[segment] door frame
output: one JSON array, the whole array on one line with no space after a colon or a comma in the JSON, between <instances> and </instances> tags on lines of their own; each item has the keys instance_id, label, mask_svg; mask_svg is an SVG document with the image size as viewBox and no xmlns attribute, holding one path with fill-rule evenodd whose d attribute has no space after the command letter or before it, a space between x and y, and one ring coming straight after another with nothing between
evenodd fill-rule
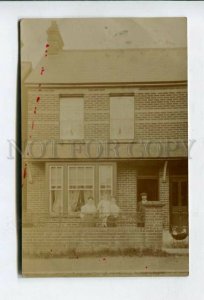
<instances>
[{"instance_id":1,"label":"door frame","mask_svg":"<svg viewBox=\"0 0 204 300\"><path fill-rule=\"evenodd\" d=\"M172 222L172 206L173 208L172 201L172 182L176 180L181 181L179 182L186 181L187 183L187 188L188 186L188 174L182 175L170 175L169 180L169 227L171 230ZM187 219L188 217L188 204L187 206ZM188 202L188 199L187 200Z\"/></svg>"}]
</instances>

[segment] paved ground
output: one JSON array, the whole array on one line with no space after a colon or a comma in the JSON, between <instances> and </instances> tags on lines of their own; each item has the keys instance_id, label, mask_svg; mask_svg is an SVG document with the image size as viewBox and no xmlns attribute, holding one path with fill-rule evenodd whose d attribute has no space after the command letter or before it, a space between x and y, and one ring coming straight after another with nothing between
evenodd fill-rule
<instances>
[{"instance_id":1,"label":"paved ground","mask_svg":"<svg viewBox=\"0 0 204 300\"><path fill-rule=\"evenodd\" d=\"M94 272L96 276L110 275L137 276L166 276L164 275L173 276L188 276L188 256L186 255L179 256L170 256L164 257L146 256L140 257L136 256L132 257L100 257L88 258L90 257L68 259L70 258L55 258L39 259L35 258L31 259L24 259L23 264L23 271L25 276L91 276Z\"/></svg>"}]
</instances>

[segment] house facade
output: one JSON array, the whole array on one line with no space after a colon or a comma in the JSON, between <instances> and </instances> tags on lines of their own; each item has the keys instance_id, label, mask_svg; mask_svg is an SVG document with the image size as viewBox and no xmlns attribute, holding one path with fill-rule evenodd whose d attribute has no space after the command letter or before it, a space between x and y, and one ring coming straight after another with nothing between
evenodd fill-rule
<instances>
[{"instance_id":1,"label":"house facade","mask_svg":"<svg viewBox=\"0 0 204 300\"><path fill-rule=\"evenodd\" d=\"M48 37L48 51L26 80L28 116L26 149L24 159L27 165L27 189L26 204L23 213L23 252L27 254L44 253L65 253L71 249L82 251L95 251L103 249L138 248L162 248L162 230L172 231L176 227L188 227L188 169L187 76L187 60L185 48L173 49L88 50L80 51L63 50L63 41L56 24L53 22L47 33ZM114 196L120 209L120 215L116 227L101 228L96 221L93 226L84 223L80 217L81 206L92 196L96 206L102 198ZM140 214L139 207L142 193L146 193L148 202L144 205L144 225L139 222Z\"/></svg>"}]
</instances>

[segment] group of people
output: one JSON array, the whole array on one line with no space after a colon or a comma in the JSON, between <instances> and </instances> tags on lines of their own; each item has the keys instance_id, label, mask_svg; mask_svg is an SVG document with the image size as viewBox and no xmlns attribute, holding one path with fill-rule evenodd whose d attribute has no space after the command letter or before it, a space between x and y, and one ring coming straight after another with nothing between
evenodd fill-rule
<instances>
[{"instance_id":1,"label":"group of people","mask_svg":"<svg viewBox=\"0 0 204 300\"><path fill-rule=\"evenodd\" d=\"M116 203L116 199L114 197L108 198L110 197L102 198L96 208L93 197L89 197L87 203L81 207L81 211L80 216L83 219L91 216L92 217L96 217L97 213L98 214L100 225L103 227L112 226L116 226L116 222L120 212L120 208L119 207Z\"/></svg>"}]
</instances>

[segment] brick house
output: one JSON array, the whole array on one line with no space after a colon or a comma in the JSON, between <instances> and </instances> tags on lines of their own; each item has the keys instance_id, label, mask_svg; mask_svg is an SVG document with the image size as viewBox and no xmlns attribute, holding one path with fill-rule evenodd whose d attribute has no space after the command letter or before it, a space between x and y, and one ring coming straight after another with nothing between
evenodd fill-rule
<instances>
[{"instance_id":1,"label":"brick house","mask_svg":"<svg viewBox=\"0 0 204 300\"><path fill-rule=\"evenodd\" d=\"M62 253L70 249L87 250L152 247L160 248L162 244L162 230L171 231L173 227L188 227L188 182L187 141L188 137L187 110L187 48L165 49L92 50L63 50L63 41L56 23L53 22L47 33L48 45L48 55L44 56L26 80L28 111L27 137L28 141L24 159L28 166L26 207L23 212L23 253L49 252ZM96 206L104 195L114 195L121 210L117 226L104 228L97 226L85 226L80 219L80 203L86 203L88 196L93 196ZM147 193L148 202L144 205L145 215L144 225L138 226L138 209L142 192Z\"/></svg>"}]
</instances>

